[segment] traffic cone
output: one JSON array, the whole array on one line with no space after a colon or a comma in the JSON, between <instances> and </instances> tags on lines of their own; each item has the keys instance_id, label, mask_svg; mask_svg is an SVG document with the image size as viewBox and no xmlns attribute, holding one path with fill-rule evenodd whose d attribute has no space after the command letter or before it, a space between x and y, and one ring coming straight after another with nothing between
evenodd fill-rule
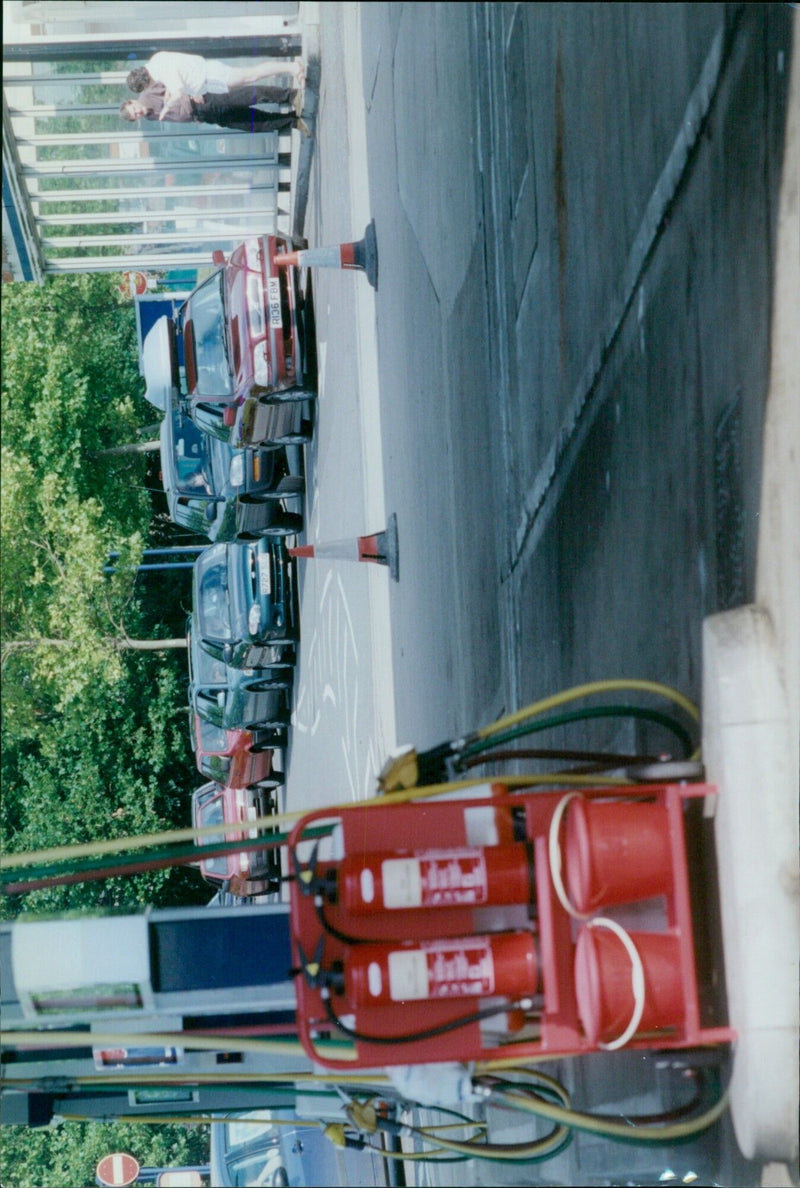
<instances>
[{"instance_id":1,"label":"traffic cone","mask_svg":"<svg viewBox=\"0 0 800 1188\"><path fill-rule=\"evenodd\" d=\"M399 560L396 517L394 513L388 517L386 530L375 534L335 541L289 547L287 552L293 557L339 559L360 562L372 562L389 567L393 580L399 580Z\"/></svg>"},{"instance_id":2,"label":"traffic cone","mask_svg":"<svg viewBox=\"0 0 800 1188\"><path fill-rule=\"evenodd\" d=\"M341 269L359 269L365 273L370 284L376 289L378 285L378 255L374 219L365 230L364 237L359 241L332 246L300 250L276 255L274 259L277 265L305 267L327 267Z\"/></svg>"}]
</instances>

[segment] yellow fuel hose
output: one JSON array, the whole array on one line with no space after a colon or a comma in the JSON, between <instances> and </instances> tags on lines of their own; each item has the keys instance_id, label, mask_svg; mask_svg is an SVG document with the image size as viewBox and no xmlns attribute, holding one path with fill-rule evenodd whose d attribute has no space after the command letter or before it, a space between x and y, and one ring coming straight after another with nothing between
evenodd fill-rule
<instances>
[{"instance_id":1,"label":"yellow fuel hose","mask_svg":"<svg viewBox=\"0 0 800 1188\"><path fill-rule=\"evenodd\" d=\"M624 691L636 691L649 693L668 699L681 708L697 723L700 719L699 710L695 704L674 688L660 683L642 679L630 679L623 678L596 681L576 686L530 704L522 709L513 712L478 730L475 737L484 738L507 729L528 718L550 710L575 700L601 693Z\"/></svg>"},{"instance_id":2,"label":"yellow fuel hose","mask_svg":"<svg viewBox=\"0 0 800 1188\"><path fill-rule=\"evenodd\" d=\"M342 811L356 807L365 809L409 802L485 785L490 782L517 789L536 786L608 786L629 785L631 781L618 777L600 778L596 775L549 773L536 773L493 778L474 778L392 792L363 801L331 806L326 810L333 819ZM191 827L150 834L56 847L25 853L0 855L0 869L8 869L57 861L117 853L129 849L140 849L220 835L219 824L199 827ZM278 828L295 822L309 813L304 811L263 816L247 822L247 831ZM226 827L225 832L234 836L238 829Z\"/></svg>"}]
</instances>

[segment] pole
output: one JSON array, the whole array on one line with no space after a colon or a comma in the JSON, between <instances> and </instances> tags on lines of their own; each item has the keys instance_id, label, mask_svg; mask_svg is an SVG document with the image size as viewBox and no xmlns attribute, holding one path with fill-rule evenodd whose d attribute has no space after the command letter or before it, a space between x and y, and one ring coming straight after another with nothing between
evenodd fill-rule
<instances>
[{"instance_id":1,"label":"pole","mask_svg":"<svg viewBox=\"0 0 800 1188\"><path fill-rule=\"evenodd\" d=\"M34 35L22 42L3 44L3 56L6 61L48 62L117 59L130 59L131 66L145 62L157 51L176 49L200 53L207 57L297 57L303 49L300 35L260 36L248 35L242 36L193 38L194 46L188 46L186 32L178 32L171 35L146 39L139 34L110 36L106 33L70 34L68 40L59 41L54 35Z\"/></svg>"}]
</instances>

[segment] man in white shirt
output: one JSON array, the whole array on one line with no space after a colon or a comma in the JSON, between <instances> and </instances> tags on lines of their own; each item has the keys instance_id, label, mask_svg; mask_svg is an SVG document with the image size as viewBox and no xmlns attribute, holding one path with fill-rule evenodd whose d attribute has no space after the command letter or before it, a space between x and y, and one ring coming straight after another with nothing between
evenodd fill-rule
<instances>
[{"instance_id":1,"label":"man in white shirt","mask_svg":"<svg viewBox=\"0 0 800 1188\"><path fill-rule=\"evenodd\" d=\"M278 59L245 67L233 67L215 59L206 59L199 55L168 51L158 51L149 61L146 67L137 67L129 73L126 80L131 92L140 93L154 82L162 83L166 90L165 100L159 119L163 120L182 96L200 97L205 94L224 94L231 90L251 85L262 79L281 74L290 74L299 90L305 84L304 67L301 61L291 63Z\"/></svg>"}]
</instances>

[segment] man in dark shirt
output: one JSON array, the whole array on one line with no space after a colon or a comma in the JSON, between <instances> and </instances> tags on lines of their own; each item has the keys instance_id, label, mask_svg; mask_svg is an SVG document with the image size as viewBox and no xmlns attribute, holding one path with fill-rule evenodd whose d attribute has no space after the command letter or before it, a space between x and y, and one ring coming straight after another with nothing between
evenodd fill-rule
<instances>
[{"instance_id":1,"label":"man in dark shirt","mask_svg":"<svg viewBox=\"0 0 800 1188\"><path fill-rule=\"evenodd\" d=\"M120 107L120 115L131 123L141 118L177 122L200 122L234 130L259 133L288 130L297 127L305 136L310 134L306 124L293 110L269 112L260 111L254 104L295 104L296 92L290 88L246 86L223 93L210 93L199 97L180 95L172 98L168 110L164 111L166 88L162 83L153 82L134 99L124 100Z\"/></svg>"}]
</instances>

